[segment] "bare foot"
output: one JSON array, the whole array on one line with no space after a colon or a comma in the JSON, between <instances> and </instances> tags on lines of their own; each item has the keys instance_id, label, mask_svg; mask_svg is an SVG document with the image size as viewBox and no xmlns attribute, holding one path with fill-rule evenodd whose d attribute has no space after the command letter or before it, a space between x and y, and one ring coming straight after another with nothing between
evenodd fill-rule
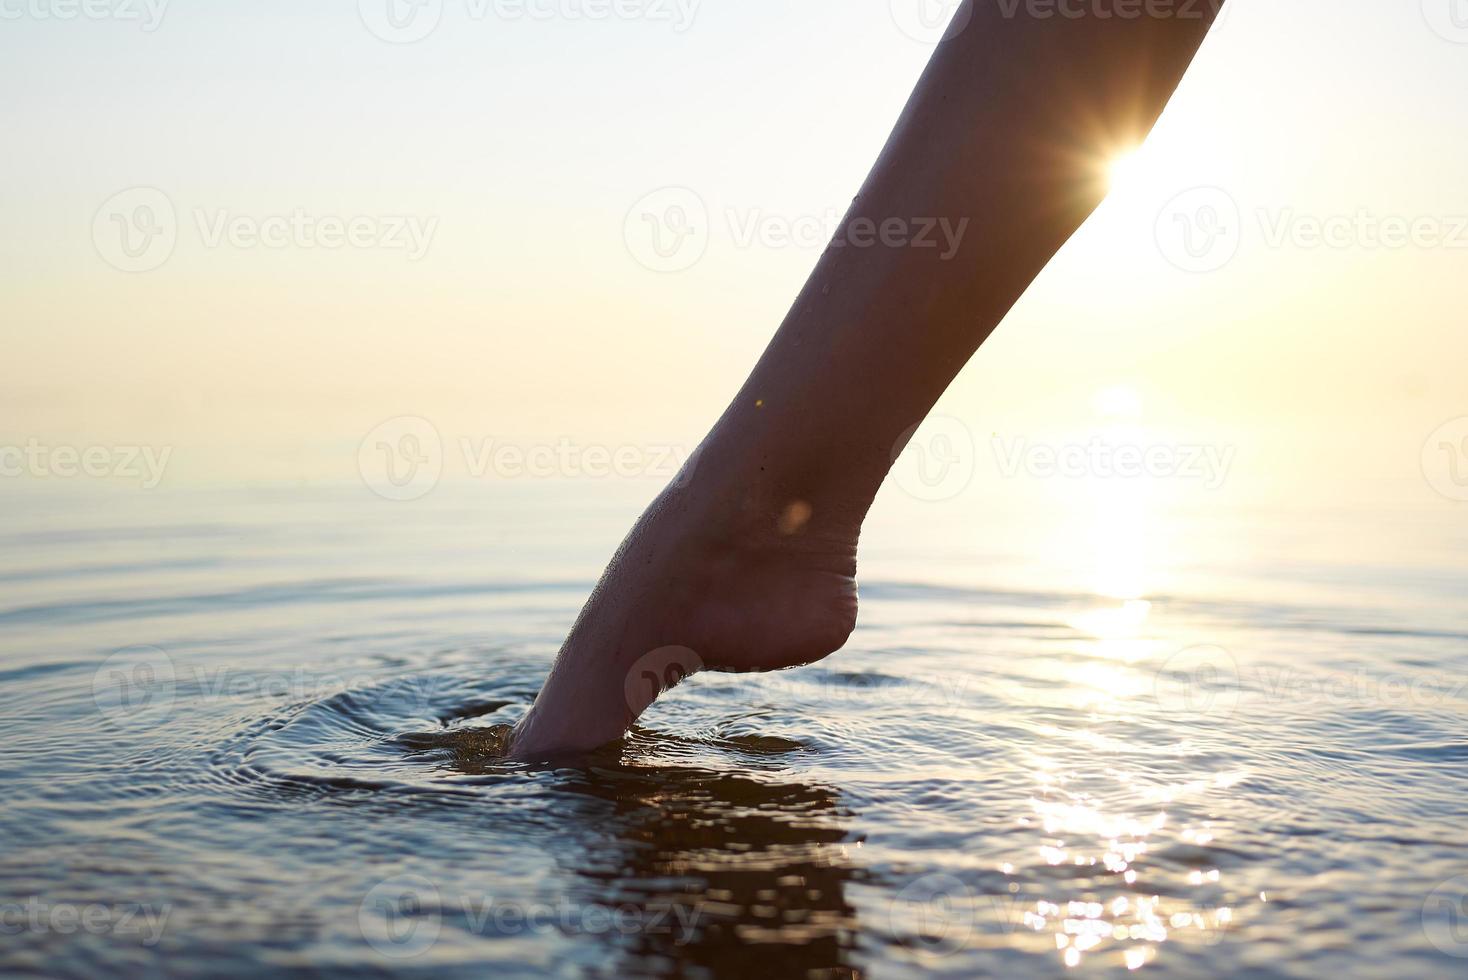
<instances>
[{"instance_id":1,"label":"bare foot","mask_svg":"<svg viewBox=\"0 0 1468 980\"><path fill-rule=\"evenodd\" d=\"M564 644L544 691L515 731L512 754L523 759L558 752L589 750L619 736L657 694L698 670L741 672L780 669L814 662L841 648L854 628L857 613L856 550L859 522L804 497L729 474L723 459L694 469L663 492L643 514L609 565ZM575 705L572 712L546 710L564 699Z\"/></svg>"}]
</instances>

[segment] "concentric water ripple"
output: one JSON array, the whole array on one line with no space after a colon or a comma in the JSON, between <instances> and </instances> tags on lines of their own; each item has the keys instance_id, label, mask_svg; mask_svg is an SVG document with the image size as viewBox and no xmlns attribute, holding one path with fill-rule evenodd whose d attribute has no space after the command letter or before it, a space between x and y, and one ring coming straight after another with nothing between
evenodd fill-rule
<instances>
[{"instance_id":1,"label":"concentric water ripple","mask_svg":"<svg viewBox=\"0 0 1468 980\"><path fill-rule=\"evenodd\" d=\"M1 611L1 886L8 921L37 922L5 937L4 967L18 974L427 972L478 977L538 971L570 976L1047 975L1144 967L1171 975L1444 974L1468 959L1449 918L1468 892L1465 616L1442 569L1420 569L1393 592L1390 575L1250 567L1251 587L1126 599L984 581L885 578L868 570L860 628L846 651L811 668L758 676L699 675L663 698L622 742L578 760L530 766L503 759L503 733L524 711L625 515L558 509L512 536L517 510L477 537L461 510L279 512L275 497L267 514L230 501L228 520L181 511L110 527L120 516L71 516L46 538L52 565L0 570L15 591ZM61 932L50 925L53 910L98 907L103 929Z\"/></svg>"}]
</instances>

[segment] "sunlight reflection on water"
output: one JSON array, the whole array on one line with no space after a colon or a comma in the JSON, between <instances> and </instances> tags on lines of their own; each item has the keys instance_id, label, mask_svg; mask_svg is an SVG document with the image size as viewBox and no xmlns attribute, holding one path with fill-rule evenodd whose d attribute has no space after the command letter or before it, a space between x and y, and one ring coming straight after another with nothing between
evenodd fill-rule
<instances>
[{"instance_id":1,"label":"sunlight reflection on water","mask_svg":"<svg viewBox=\"0 0 1468 980\"><path fill-rule=\"evenodd\" d=\"M157 963L215 974L418 965L468 977L533 960L563 974L1056 974L1090 967L1174 973L1388 971L1454 962L1449 931L1424 925L1433 899L1464 867L1461 645L1468 631L1442 569L1422 566L1399 596L1382 574L1325 564L1195 569L1175 559L1159 572L1146 548L1102 562L1081 535L1067 551L1012 557L950 534L947 546L873 529L864 574L862 625L847 650L820 665L767 676L701 675L663 698L626 741L572 767L527 767L498 759L496 727L516 720L635 502L536 493L479 500L451 496L389 510L320 492L187 498L137 509L71 510L51 500L10 531L2 573L14 587L3 610L6 782L0 886L18 901L140 903L172 910L160 942L149 948L115 932L60 937L30 928L6 940L14 967L63 974ZM1201 524L1181 539L1175 517L1152 515L1153 534L1104 505L1095 514L1118 533L1207 549ZM1030 589L1025 577L1046 566L1061 587ZM1062 540L1043 521L1016 540ZM556 913L544 928L524 924L527 909Z\"/></svg>"}]
</instances>

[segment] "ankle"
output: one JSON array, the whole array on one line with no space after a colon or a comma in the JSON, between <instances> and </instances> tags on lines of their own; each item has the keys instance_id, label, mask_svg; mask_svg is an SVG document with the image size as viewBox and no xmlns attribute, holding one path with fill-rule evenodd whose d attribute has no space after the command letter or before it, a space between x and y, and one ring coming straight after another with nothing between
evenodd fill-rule
<instances>
[{"instance_id":1,"label":"ankle","mask_svg":"<svg viewBox=\"0 0 1468 980\"><path fill-rule=\"evenodd\" d=\"M872 496L861 486L836 485L804 466L790 466L774 454L742 446L729 451L711 438L686 469L663 493L650 509L686 514L698 536L723 550L741 551L781 547L853 549Z\"/></svg>"}]
</instances>

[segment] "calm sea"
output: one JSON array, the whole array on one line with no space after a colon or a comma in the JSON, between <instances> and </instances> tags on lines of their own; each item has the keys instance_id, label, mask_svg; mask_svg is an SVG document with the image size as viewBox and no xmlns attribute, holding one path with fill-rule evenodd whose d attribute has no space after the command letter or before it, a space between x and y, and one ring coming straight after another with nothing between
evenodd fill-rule
<instances>
[{"instance_id":1,"label":"calm sea","mask_svg":"<svg viewBox=\"0 0 1468 980\"><path fill-rule=\"evenodd\" d=\"M587 483L446 487L409 504L381 500L362 488L7 493L0 522L0 770L0 970L9 975L434 973L443 976L1040 976L1139 969L1164 976L1432 976L1468 971L1468 525L1460 509L1055 511L1043 505L997 511L884 497L863 541L861 625L846 650L817 666L760 677L699 676L660 700L626 741L564 769L503 763L446 734L512 722L524 711L591 583L652 487Z\"/></svg>"}]
</instances>

